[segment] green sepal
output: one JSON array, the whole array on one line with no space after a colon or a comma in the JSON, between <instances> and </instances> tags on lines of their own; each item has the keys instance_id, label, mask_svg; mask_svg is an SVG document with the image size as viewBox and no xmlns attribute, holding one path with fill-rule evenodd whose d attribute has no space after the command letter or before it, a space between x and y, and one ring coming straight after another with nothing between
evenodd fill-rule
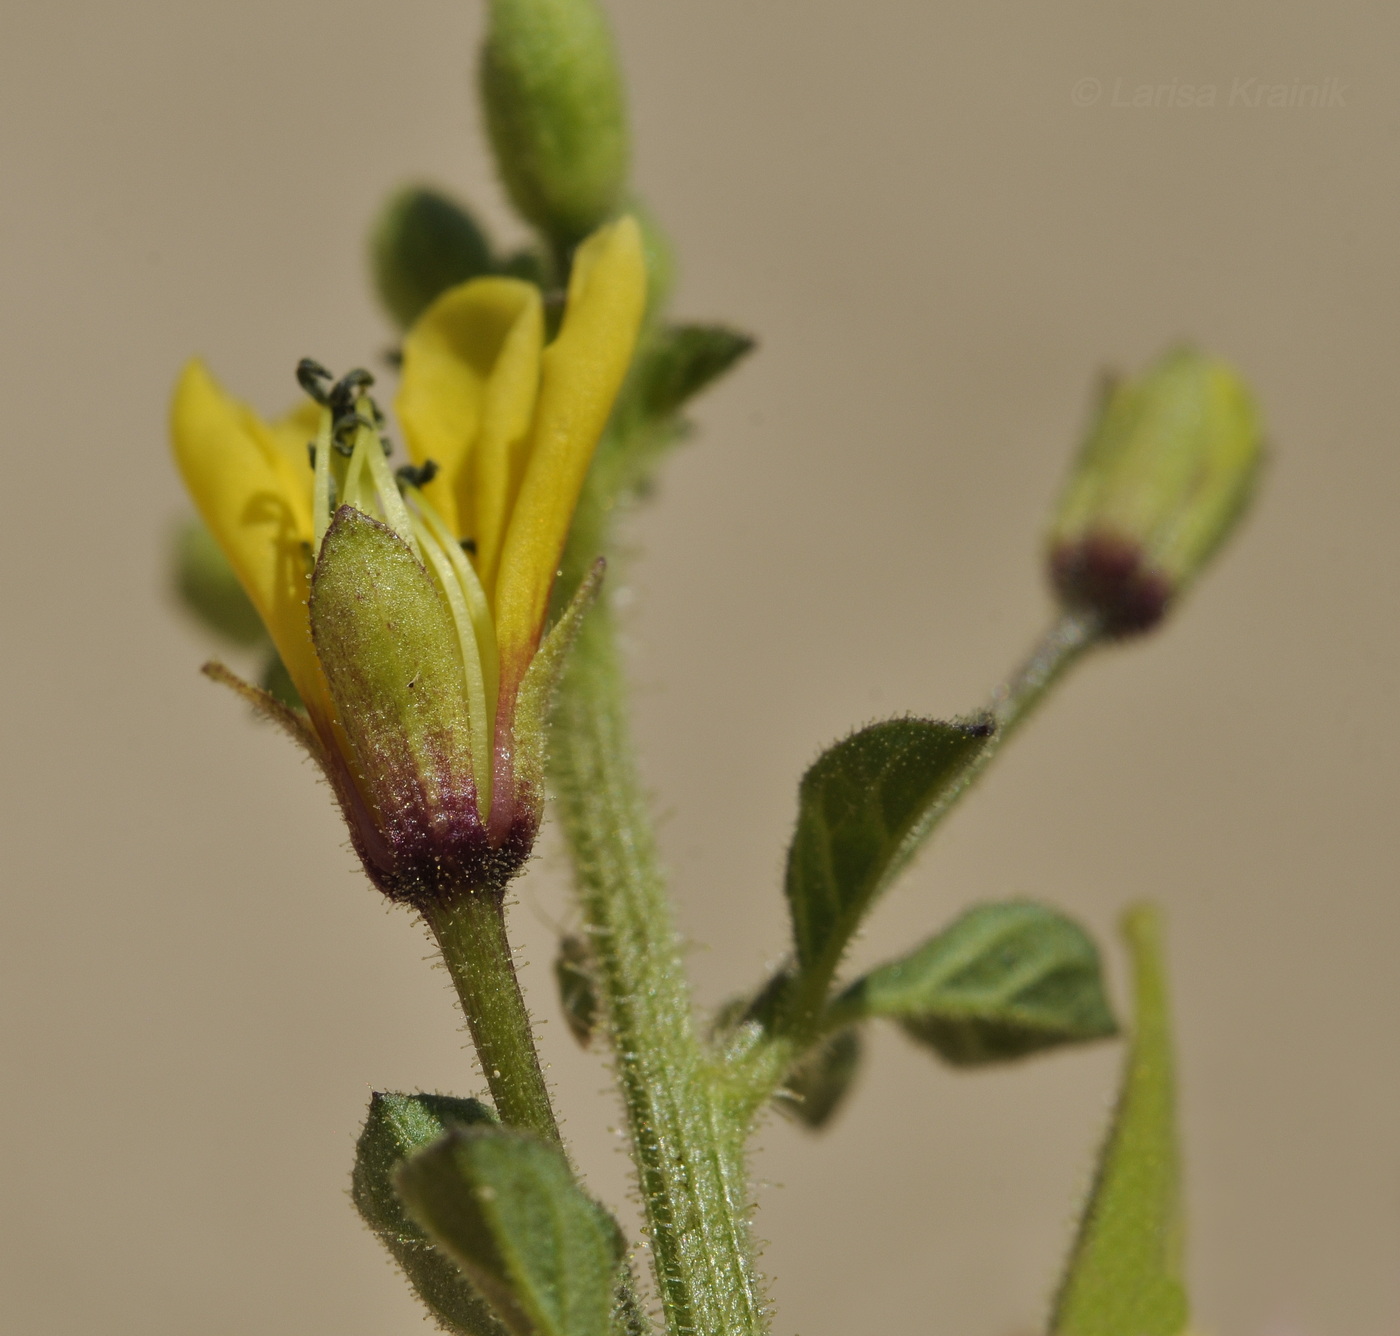
<instances>
[{"instance_id":1,"label":"green sepal","mask_svg":"<svg viewBox=\"0 0 1400 1336\"><path fill-rule=\"evenodd\" d=\"M577 637L585 615L598 595L606 568L606 562L600 557L595 561L546 637L529 665L518 694L514 725L515 753L515 772L518 782L529 791L543 793L548 721L553 700L569 651Z\"/></svg>"},{"instance_id":2,"label":"green sepal","mask_svg":"<svg viewBox=\"0 0 1400 1336\"><path fill-rule=\"evenodd\" d=\"M574 935L566 935L561 939L554 965L554 973L559 992L561 1007L567 1025L575 1040L583 1047L588 1047L598 1025L600 1008L591 955L583 939Z\"/></svg>"},{"instance_id":3,"label":"green sepal","mask_svg":"<svg viewBox=\"0 0 1400 1336\"><path fill-rule=\"evenodd\" d=\"M773 1097L774 1104L782 1112L814 1131L821 1130L828 1125L852 1089L862 1056L863 1044L859 1030L852 1025L818 1042L787 1075L780 1090Z\"/></svg>"},{"instance_id":4,"label":"green sepal","mask_svg":"<svg viewBox=\"0 0 1400 1336\"><path fill-rule=\"evenodd\" d=\"M608 1336L625 1249L619 1229L608 1213L581 1190L558 1148L519 1130L476 1127L451 1129L442 1140L409 1160L397 1173L397 1189L411 1216L457 1261L514 1336Z\"/></svg>"},{"instance_id":5,"label":"green sepal","mask_svg":"<svg viewBox=\"0 0 1400 1336\"><path fill-rule=\"evenodd\" d=\"M973 1066L1015 1059L1049 1047L1112 1037L1118 1030L1105 994L1099 952L1081 927L1054 911L1035 904L1014 902L975 906L911 954L877 968L850 987L832 1007L837 1017L890 1017L953 1065Z\"/></svg>"},{"instance_id":6,"label":"green sepal","mask_svg":"<svg viewBox=\"0 0 1400 1336\"><path fill-rule=\"evenodd\" d=\"M797 827L788 854L785 889L792 917L799 973L830 976L864 914L910 858L959 789L992 732L991 724L980 721L952 723L909 717L872 724L832 746L808 770L800 783Z\"/></svg>"},{"instance_id":7,"label":"green sepal","mask_svg":"<svg viewBox=\"0 0 1400 1336\"><path fill-rule=\"evenodd\" d=\"M247 648L269 644L268 634L261 619L215 539L201 520L193 519L180 525L173 535L171 555L171 571L173 588L182 605L208 630L230 644Z\"/></svg>"},{"instance_id":8,"label":"green sepal","mask_svg":"<svg viewBox=\"0 0 1400 1336\"><path fill-rule=\"evenodd\" d=\"M373 276L379 299L400 328L407 329L437 296L453 286L492 272L495 268L488 239L467 210L450 197L430 187L410 186L399 190L385 205L373 229L370 247Z\"/></svg>"},{"instance_id":9,"label":"green sepal","mask_svg":"<svg viewBox=\"0 0 1400 1336\"><path fill-rule=\"evenodd\" d=\"M407 1159L440 1139L450 1126L494 1126L496 1117L488 1107L475 1099L458 1099L439 1095L374 1093L367 1121L359 1139L352 1183L352 1198L365 1223L386 1247L435 1320L445 1331L463 1336L504 1336L505 1329L453 1260L432 1244L424 1230L409 1216L393 1186L395 1175Z\"/></svg>"},{"instance_id":10,"label":"green sepal","mask_svg":"<svg viewBox=\"0 0 1400 1336\"><path fill-rule=\"evenodd\" d=\"M1176 1120L1174 1064L1159 919L1152 906L1138 906L1125 915L1123 929L1134 962L1135 1023L1116 1110L1055 1307L1051 1330L1057 1336L1181 1336L1189 1319L1182 1269L1182 1224Z\"/></svg>"},{"instance_id":11,"label":"green sepal","mask_svg":"<svg viewBox=\"0 0 1400 1336\"><path fill-rule=\"evenodd\" d=\"M501 178L516 209L550 239L557 251L564 254L617 212L623 202L629 166L629 142L622 81L606 19L595 0L490 0L487 36L481 51L480 86L487 127Z\"/></svg>"},{"instance_id":12,"label":"green sepal","mask_svg":"<svg viewBox=\"0 0 1400 1336\"><path fill-rule=\"evenodd\" d=\"M313 640L342 724L351 742L362 779L387 821L399 812L426 822L445 791L474 775L467 704L457 631L449 608L419 560L394 530L349 506L341 506L327 531L313 574L309 604Z\"/></svg>"}]
</instances>

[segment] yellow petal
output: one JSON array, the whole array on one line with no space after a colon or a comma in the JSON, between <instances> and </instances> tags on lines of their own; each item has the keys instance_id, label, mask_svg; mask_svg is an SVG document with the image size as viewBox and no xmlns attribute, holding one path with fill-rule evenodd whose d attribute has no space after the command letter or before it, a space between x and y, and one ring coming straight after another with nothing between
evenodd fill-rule
<instances>
[{"instance_id":1,"label":"yellow petal","mask_svg":"<svg viewBox=\"0 0 1400 1336\"><path fill-rule=\"evenodd\" d=\"M536 291L533 300L525 305L506 339L486 387L479 435L473 452L470 495L470 521L461 513L476 542L476 568L484 588L493 596L498 563L509 520L524 475L530 433L539 388L544 329L542 304ZM459 487L459 506L465 494Z\"/></svg>"},{"instance_id":2,"label":"yellow petal","mask_svg":"<svg viewBox=\"0 0 1400 1336\"><path fill-rule=\"evenodd\" d=\"M257 423L268 434L268 438L288 463L290 475L310 501L314 475L308 448L316 440L321 409L311 398L304 398L297 406L281 417L268 424Z\"/></svg>"},{"instance_id":3,"label":"yellow petal","mask_svg":"<svg viewBox=\"0 0 1400 1336\"><path fill-rule=\"evenodd\" d=\"M176 460L193 500L261 616L299 692L313 714L321 704L323 718L330 720L324 681L311 644L307 606L312 526L308 494L269 429L250 409L227 396L199 361L189 363L179 380L172 408L172 433Z\"/></svg>"},{"instance_id":4,"label":"yellow petal","mask_svg":"<svg viewBox=\"0 0 1400 1336\"><path fill-rule=\"evenodd\" d=\"M586 472L630 362L644 307L646 279L641 236L636 221L628 217L598 231L580 247L574 263L564 320L558 338L543 352L539 396L525 470L506 535L496 587L496 621L501 660L503 700L512 696L538 643L547 610L550 590Z\"/></svg>"},{"instance_id":5,"label":"yellow petal","mask_svg":"<svg viewBox=\"0 0 1400 1336\"><path fill-rule=\"evenodd\" d=\"M469 504L472 476L469 462L487 413L487 387L503 354L509 349L509 380L520 379L518 340L511 337L520 321L538 320L539 294L535 286L516 279L488 278L470 281L444 293L426 310L404 339L402 379L395 406L411 458L419 465L432 458L440 469L438 477L423 490L434 507L459 537L477 537L468 530L475 517ZM533 373L522 378L533 382Z\"/></svg>"}]
</instances>

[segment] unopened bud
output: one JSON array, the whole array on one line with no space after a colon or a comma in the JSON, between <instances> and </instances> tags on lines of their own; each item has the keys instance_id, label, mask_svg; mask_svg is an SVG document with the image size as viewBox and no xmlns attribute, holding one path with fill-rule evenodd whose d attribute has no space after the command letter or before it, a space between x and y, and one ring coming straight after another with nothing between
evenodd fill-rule
<instances>
[{"instance_id":1,"label":"unopened bud","mask_svg":"<svg viewBox=\"0 0 1400 1336\"><path fill-rule=\"evenodd\" d=\"M1062 498L1049 538L1050 570L1056 590L1067 606L1097 614L1107 635L1126 636L1150 630L1201 571L1232 530L1250 499L1262 462L1261 422L1251 393L1231 368L1191 348L1172 350L1141 378L1109 386Z\"/></svg>"},{"instance_id":2,"label":"unopened bud","mask_svg":"<svg viewBox=\"0 0 1400 1336\"><path fill-rule=\"evenodd\" d=\"M608 26L595 0L491 0L489 26L481 57L480 83L489 133L504 184L519 212L548 236L558 250L567 251L620 210L627 178L629 150L622 83Z\"/></svg>"}]
</instances>

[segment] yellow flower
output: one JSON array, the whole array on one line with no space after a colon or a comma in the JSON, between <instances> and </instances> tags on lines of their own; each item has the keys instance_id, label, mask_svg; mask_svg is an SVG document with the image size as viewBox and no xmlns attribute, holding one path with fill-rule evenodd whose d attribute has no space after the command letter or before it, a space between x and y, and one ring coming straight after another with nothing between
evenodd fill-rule
<instances>
[{"instance_id":1,"label":"yellow flower","mask_svg":"<svg viewBox=\"0 0 1400 1336\"><path fill-rule=\"evenodd\" d=\"M630 360L645 302L644 256L636 223L628 217L595 233L577 252L559 334L547 344L539 289L520 280L484 277L448 291L428 308L406 337L397 412L413 465L391 472L366 373L352 373L332 386L321 367L303 362L298 376L315 400L272 424L227 396L198 361L186 368L177 389L171 417L176 459L195 503L259 612L305 705L305 716L283 716L326 768L369 874L391 897L416 903L468 889L499 888L528 854L540 819L538 694L547 656L540 652L551 588L585 474Z\"/></svg>"}]
</instances>

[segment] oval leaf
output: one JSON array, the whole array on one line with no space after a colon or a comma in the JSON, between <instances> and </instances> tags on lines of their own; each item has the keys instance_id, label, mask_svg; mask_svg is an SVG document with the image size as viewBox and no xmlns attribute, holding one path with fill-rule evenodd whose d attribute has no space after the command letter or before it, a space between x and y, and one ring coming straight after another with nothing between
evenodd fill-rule
<instances>
[{"instance_id":1,"label":"oval leaf","mask_svg":"<svg viewBox=\"0 0 1400 1336\"><path fill-rule=\"evenodd\" d=\"M515 1336L608 1336L623 1253L621 1233L609 1214L580 1189L559 1150L524 1132L499 1128L454 1128L436 1144L407 1162L397 1174L397 1190L412 1216L465 1271Z\"/></svg>"},{"instance_id":2,"label":"oval leaf","mask_svg":"<svg viewBox=\"0 0 1400 1336\"><path fill-rule=\"evenodd\" d=\"M976 1065L1013 1059L1052 1046L1098 1039L1115 1034L1117 1028L1105 995L1098 950L1079 926L1051 909L1029 903L1013 902L976 906L907 957L882 966L853 985L834 1006L839 1015L896 1018L912 1036L932 1046L944 1059L957 1065Z\"/></svg>"},{"instance_id":3,"label":"oval leaf","mask_svg":"<svg viewBox=\"0 0 1400 1336\"><path fill-rule=\"evenodd\" d=\"M868 726L834 745L813 764L800 782L798 822L787 861L786 892L792 916L799 964L803 972L833 971L862 916L920 844L965 779L992 732L989 722L952 723L903 717Z\"/></svg>"},{"instance_id":4,"label":"oval leaf","mask_svg":"<svg viewBox=\"0 0 1400 1336\"><path fill-rule=\"evenodd\" d=\"M362 1218L388 1250L442 1329L457 1336L505 1336L505 1330L453 1260L433 1245L424 1230L409 1216L393 1187L395 1174L408 1158L440 1139L450 1126L494 1125L495 1118L491 1110L477 1100L422 1094L375 1093L372 1097L368 1119L358 1142L352 1189L353 1200Z\"/></svg>"}]
</instances>

